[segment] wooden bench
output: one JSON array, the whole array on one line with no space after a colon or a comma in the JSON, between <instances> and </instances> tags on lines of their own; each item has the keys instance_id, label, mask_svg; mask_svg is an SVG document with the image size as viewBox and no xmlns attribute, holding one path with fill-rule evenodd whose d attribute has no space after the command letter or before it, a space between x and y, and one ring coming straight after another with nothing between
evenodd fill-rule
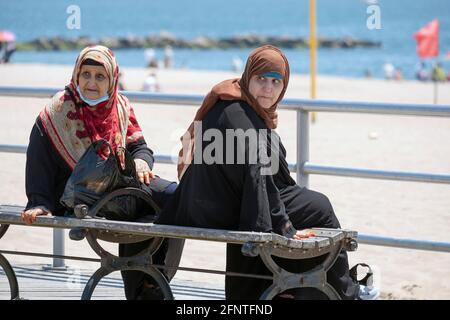
<instances>
[{"instance_id":1,"label":"wooden bench","mask_svg":"<svg viewBox=\"0 0 450 320\"><path fill-rule=\"evenodd\" d=\"M301 240L294 240L272 233L247 232L213 229L154 224L150 222L130 222L116 221L89 217L88 212L89 208L82 208L78 207L78 214L86 218L79 218L48 216L39 216L31 227L42 227L72 229L77 227L87 229L86 238L91 247L101 258L100 268L91 276L84 289L81 299L86 300L90 299L97 284L105 276L115 271L128 270L137 270L145 272L154 278L161 287L166 299L173 299L172 291L168 282L156 265L152 264L152 257L161 244L164 238L177 238L203 240L242 244L242 254L254 257L259 255L267 267L273 274L271 286L265 290L260 299L267 300L288 289L306 287L313 287L322 291L331 299L340 299L338 293L327 283L326 272L332 266L341 250L353 251L357 249L357 232L348 230L336 229L313 228L308 230L314 232L316 236ZM116 243L129 243L142 241L148 239L153 239L148 249L132 257L119 257L107 251L99 244L98 240L102 240ZM303 273L295 274L284 270L273 260L272 256L294 259L302 259L325 255L328 255L321 264ZM24 207L7 205L0 205L0 238L4 235L10 225L25 225L20 216ZM11 293L11 299L19 299L19 288L14 271L7 259L0 252L0 265L3 269L9 282Z\"/></svg>"}]
</instances>

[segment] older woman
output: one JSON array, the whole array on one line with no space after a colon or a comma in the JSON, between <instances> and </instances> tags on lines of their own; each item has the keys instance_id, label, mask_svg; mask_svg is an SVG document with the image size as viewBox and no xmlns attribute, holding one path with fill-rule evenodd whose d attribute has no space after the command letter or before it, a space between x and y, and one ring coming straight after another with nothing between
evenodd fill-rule
<instances>
[{"instance_id":1,"label":"older woman","mask_svg":"<svg viewBox=\"0 0 450 320\"><path fill-rule=\"evenodd\" d=\"M22 215L23 220L29 224L33 223L38 215L64 215L65 209L59 201L67 181L77 162L89 146L96 140L104 139L111 145L114 152L120 147L125 147L133 156L138 177L161 208L176 188L176 183L167 181L155 176L151 169L154 163L153 152L148 148L141 129L128 99L118 92L119 67L112 51L104 46L91 46L82 50L76 61L70 84L63 90L55 94L51 101L41 111L31 132L27 153L26 174L26 193L29 201ZM150 289L144 293L143 288L153 288L149 280L145 280L144 273L135 271L123 272L126 295L128 299L136 299L151 296ZM148 243L142 242L136 244L120 245L119 252L123 257L141 251ZM178 263L183 245L179 243L175 253L175 263ZM164 262L167 246L163 246L163 251L158 253L159 263ZM72 232L70 237L79 237Z\"/></svg>"},{"instance_id":2,"label":"older woman","mask_svg":"<svg viewBox=\"0 0 450 320\"><path fill-rule=\"evenodd\" d=\"M182 177L175 194L157 221L161 223L246 231L275 232L298 240L310 236L297 230L314 227L341 228L327 197L320 193L299 187L291 177L286 160L286 151L274 130L278 126L277 105L282 100L289 83L289 65L285 56L279 49L272 46L264 46L254 50L248 58L244 73L240 79L227 80L216 85L205 98L183 140L183 149L180 153L179 173ZM328 280L344 300L357 298L359 286L350 278L346 252L342 251L328 274ZM266 280L227 276L225 284L227 299L257 299L271 283ZM254 274L270 274L260 259L242 256L239 245L227 244L227 271ZM299 298L318 298L317 293L303 289L285 293L284 297ZM289 270L299 272L306 266L304 261L280 259L282 264ZM265 148L268 161L264 160L261 153L254 154L256 145ZM229 138L244 134L245 143L239 143ZM316 258L305 262L309 265L317 263Z\"/></svg>"}]
</instances>

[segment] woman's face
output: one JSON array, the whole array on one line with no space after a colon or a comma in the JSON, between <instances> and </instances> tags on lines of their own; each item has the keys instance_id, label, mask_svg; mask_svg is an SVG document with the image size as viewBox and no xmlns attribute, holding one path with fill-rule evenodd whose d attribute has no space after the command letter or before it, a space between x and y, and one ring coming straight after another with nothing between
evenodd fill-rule
<instances>
[{"instance_id":1,"label":"woman's face","mask_svg":"<svg viewBox=\"0 0 450 320\"><path fill-rule=\"evenodd\" d=\"M283 80L277 78L271 77L267 77L260 75L255 75L251 77L249 84L249 91L252 96L257 100L261 107L266 109L271 107L275 104L283 90Z\"/></svg>"},{"instance_id":2,"label":"woman's face","mask_svg":"<svg viewBox=\"0 0 450 320\"><path fill-rule=\"evenodd\" d=\"M89 99L94 100L98 99L102 97L107 93L109 86L109 78L105 69L103 66L82 65L78 79L80 90L84 97Z\"/></svg>"}]
</instances>

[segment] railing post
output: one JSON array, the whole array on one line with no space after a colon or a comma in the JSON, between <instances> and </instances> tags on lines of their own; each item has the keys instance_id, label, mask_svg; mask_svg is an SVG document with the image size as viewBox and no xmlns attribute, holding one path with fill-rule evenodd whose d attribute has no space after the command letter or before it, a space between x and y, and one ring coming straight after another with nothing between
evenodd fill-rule
<instances>
[{"instance_id":1,"label":"railing post","mask_svg":"<svg viewBox=\"0 0 450 320\"><path fill-rule=\"evenodd\" d=\"M64 255L65 253L65 233L64 229L53 228L53 254L56 255ZM64 259L58 258L53 258L53 268L65 268L65 263Z\"/></svg>"},{"instance_id":2,"label":"railing post","mask_svg":"<svg viewBox=\"0 0 450 320\"><path fill-rule=\"evenodd\" d=\"M309 112L304 110L297 110L297 153L296 166L297 180L297 184L302 187L309 187L309 175L304 172L304 164L309 161Z\"/></svg>"}]
</instances>

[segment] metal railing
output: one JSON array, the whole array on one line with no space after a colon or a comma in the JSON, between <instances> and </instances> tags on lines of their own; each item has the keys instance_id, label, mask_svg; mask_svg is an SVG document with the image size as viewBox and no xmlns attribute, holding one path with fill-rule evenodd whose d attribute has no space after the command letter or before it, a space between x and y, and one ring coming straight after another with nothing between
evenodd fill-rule
<instances>
[{"instance_id":1,"label":"metal railing","mask_svg":"<svg viewBox=\"0 0 450 320\"><path fill-rule=\"evenodd\" d=\"M419 172L376 170L371 169L314 164L309 161L309 112L367 113L372 114L444 117L450 117L450 105L403 104L316 100L306 99L284 99L280 105L281 109L293 110L297 112L297 151L296 164L289 164L289 169L297 174L297 183L301 186L309 186L309 174L317 174L364 178L450 184L450 174L444 173L440 174ZM360 234L357 239L361 243L375 245L446 252L450 252L450 243L412 239L388 237L365 234ZM199 95L150 93L125 91L124 93L131 102L155 104L166 104L182 106L199 106L205 96ZM7 96L41 98L49 98L59 90L55 88L0 87L0 96ZM25 153L27 147L23 145L0 145L0 152ZM156 155L155 160L161 163L174 164L173 157L169 155ZM53 241L63 241L63 234L57 234ZM64 250L60 246L54 250L63 250L54 253L58 255L64 255ZM56 234L62 230L55 230Z\"/></svg>"}]
</instances>

